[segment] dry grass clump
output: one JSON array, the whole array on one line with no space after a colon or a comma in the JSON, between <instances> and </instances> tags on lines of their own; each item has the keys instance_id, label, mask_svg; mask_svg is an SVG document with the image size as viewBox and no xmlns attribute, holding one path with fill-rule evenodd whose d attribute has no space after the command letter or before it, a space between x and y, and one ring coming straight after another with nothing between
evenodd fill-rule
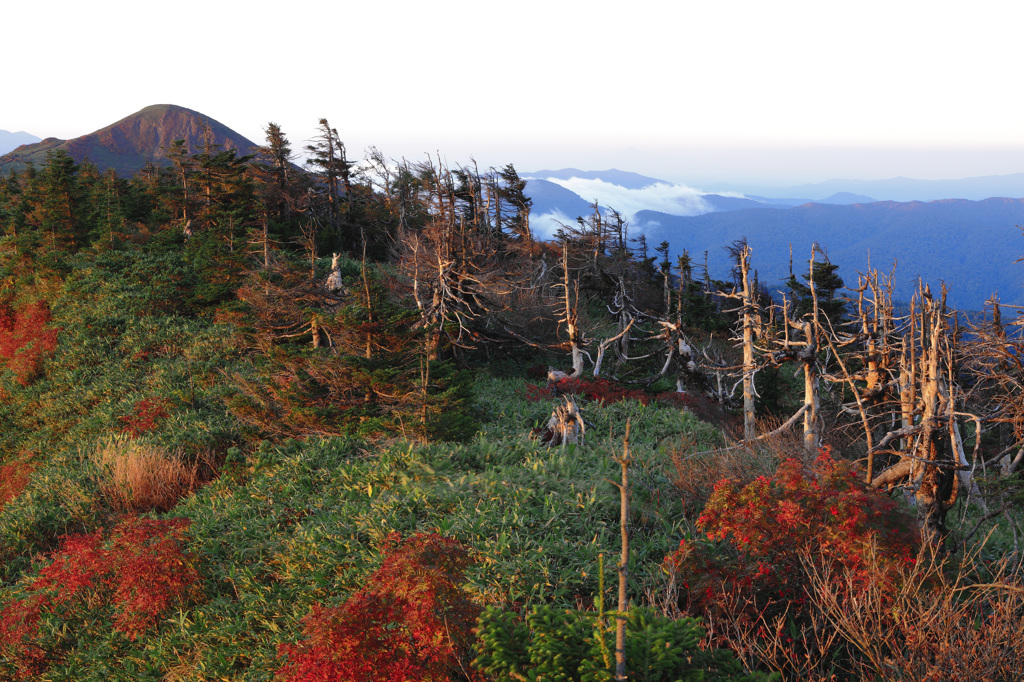
<instances>
[{"instance_id":1,"label":"dry grass clump","mask_svg":"<svg viewBox=\"0 0 1024 682\"><path fill-rule=\"evenodd\" d=\"M1024 614L1024 579L1006 560L992 565L981 560L981 547L956 561L922 555L913 566L899 567L855 591L848 575L830 573L827 567L809 565L812 602L841 636L860 655L852 657L852 673L858 679L910 679L926 681L1018 680L1024 667L1024 640L1020 636L1020 622Z\"/></svg>"},{"instance_id":2,"label":"dry grass clump","mask_svg":"<svg viewBox=\"0 0 1024 682\"><path fill-rule=\"evenodd\" d=\"M142 512L153 510L166 511L172 508L184 497L190 494L208 481L209 463L200 458L190 463L185 460L180 452L170 452L159 446L124 437L115 437L98 447L92 454L91 459L99 470L98 481L102 493L113 508L121 511Z\"/></svg>"}]
</instances>

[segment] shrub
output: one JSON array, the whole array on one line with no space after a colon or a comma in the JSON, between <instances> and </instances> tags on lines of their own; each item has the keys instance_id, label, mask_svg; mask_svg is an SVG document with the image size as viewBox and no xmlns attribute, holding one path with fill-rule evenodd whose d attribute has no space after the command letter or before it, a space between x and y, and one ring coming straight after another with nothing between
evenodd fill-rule
<instances>
[{"instance_id":1,"label":"shrub","mask_svg":"<svg viewBox=\"0 0 1024 682\"><path fill-rule=\"evenodd\" d=\"M706 533L708 542L683 540L678 550L666 559L666 569L678 583L680 608L706 617L715 637L741 652L760 658L774 668L784 668L798 660L821 662L830 652L813 650L820 645L827 648L832 640L819 640L822 622L809 606L808 560L821 569L848 576L851 589L860 590L885 577L879 571L913 565L917 541L913 521L897 510L895 503L883 494L866 488L849 462L833 459L826 447L810 468L794 458L784 461L771 479L762 476L743 486L726 479L719 482L697 524ZM784 651L766 645L777 636L793 648ZM750 635L765 641L749 642ZM776 660L776 653L787 660Z\"/></svg>"},{"instance_id":2,"label":"shrub","mask_svg":"<svg viewBox=\"0 0 1024 682\"><path fill-rule=\"evenodd\" d=\"M65 536L59 549L51 560L25 588L26 596L9 602L0 613L0 652L18 677L28 677L45 669L45 663L58 657L59 642L48 641L39 633L42 614L51 614L66 624L89 620L94 628L98 619L109 617L114 631L134 640L157 624L159 617L172 607L197 596L199 579L192 557L183 549L188 521L183 519L156 520L133 517L124 520L114 527L105 539L102 528L90 534ZM53 628L59 639L74 628Z\"/></svg>"},{"instance_id":3,"label":"shrub","mask_svg":"<svg viewBox=\"0 0 1024 682\"><path fill-rule=\"evenodd\" d=\"M122 437L116 437L97 447L91 458L100 471L98 483L103 495L114 509L138 512L154 510L167 511L203 484L199 461L188 465L179 453L171 453L161 447Z\"/></svg>"},{"instance_id":4,"label":"shrub","mask_svg":"<svg viewBox=\"0 0 1024 682\"><path fill-rule=\"evenodd\" d=\"M4 672L6 662L6 671L18 679L30 679L43 673L47 669L48 652L37 644L39 636L39 624L42 608L47 600L41 595L34 595L25 599L13 600L0 609L0 672Z\"/></svg>"},{"instance_id":5,"label":"shrub","mask_svg":"<svg viewBox=\"0 0 1024 682\"><path fill-rule=\"evenodd\" d=\"M527 382L521 395L529 402L536 402L548 400L553 396L570 394L604 404L620 402L624 400L635 400L644 405L649 405L652 401L679 408L686 408L693 404L693 398L688 394L669 391L652 395L641 389L633 389L612 380L601 378L575 378L567 377L543 387L533 383Z\"/></svg>"},{"instance_id":6,"label":"shrub","mask_svg":"<svg viewBox=\"0 0 1024 682\"><path fill-rule=\"evenodd\" d=\"M826 566L810 570L810 596L815 608L824 613L829 624L860 653L850 671L856 679L885 678L889 679L1000 680L1019 679L1024 663L1024 644L1019 635L1021 615L1024 611L1024 587L1020 574L1005 560L991 566L979 561L980 548L957 561L926 556L919 562L889 570L889 580L862 585L848 572L838 573ZM858 599L846 598L852 590L857 590Z\"/></svg>"},{"instance_id":7,"label":"shrub","mask_svg":"<svg viewBox=\"0 0 1024 682\"><path fill-rule=\"evenodd\" d=\"M121 431L134 437L138 437L156 429L159 423L166 419L169 415L163 400L145 398L135 403L133 413L119 418L123 425Z\"/></svg>"},{"instance_id":8,"label":"shrub","mask_svg":"<svg viewBox=\"0 0 1024 682\"><path fill-rule=\"evenodd\" d=\"M394 532L384 549L385 557L383 564L361 589L339 607L317 607L305 620L304 641L280 646L279 657L287 660L277 674L279 680L361 681L366 680L450 680L456 675L468 653L472 640L472 627L478 611L459 586L470 560L468 553L458 542L435 534L418 534L403 540Z\"/></svg>"},{"instance_id":9,"label":"shrub","mask_svg":"<svg viewBox=\"0 0 1024 682\"><path fill-rule=\"evenodd\" d=\"M8 306L0 306L0 368L10 370L19 384L26 386L40 374L43 357L55 349L57 341L57 330L48 327L51 319L49 306L44 302L32 302L14 311Z\"/></svg>"},{"instance_id":10,"label":"shrub","mask_svg":"<svg viewBox=\"0 0 1024 682\"><path fill-rule=\"evenodd\" d=\"M598 611L574 611L546 605L533 608L524 621L493 606L485 610L479 620L479 654L473 665L497 682L511 682L515 680L543 680L547 682L609 682L614 679L615 619ZM696 618L669 619L648 608L634 608L629 611L626 626L625 654L628 679L670 682L680 680L749 680L772 679L759 674L746 675L732 653L723 649L703 649L698 645L705 632Z\"/></svg>"},{"instance_id":11,"label":"shrub","mask_svg":"<svg viewBox=\"0 0 1024 682\"><path fill-rule=\"evenodd\" d=\"M20 495L27 485L34 465L24 460L0 465L0 510L8 502Z\"/></svg>"},{"instance_id":12,"label":"shrub","mask_svg":"<svg viewBox=\"0 0 1024 682\"><path fill-rule=\"evenodd\" d=\"M756 444L740 444L697 452L700 448L688 436L684 435L666 443L673 467L669 475L672 484L681 496L688 518L695 520L704 510L717 483L725 479L744 485L763 475L771 475L777 470L780 459L773 448L760 447Z\"/></svg>"}]
</instances>

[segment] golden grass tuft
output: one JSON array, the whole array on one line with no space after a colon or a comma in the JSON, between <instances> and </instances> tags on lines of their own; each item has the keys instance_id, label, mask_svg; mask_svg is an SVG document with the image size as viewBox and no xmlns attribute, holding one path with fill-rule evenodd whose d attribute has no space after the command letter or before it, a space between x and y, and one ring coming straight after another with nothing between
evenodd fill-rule
<instances>
[{"instance_id":1,"label":"golden grass tuft","mask_svg":"<svg viewBox=\"0 0 1024 682\"><path fill-rule=\"evenodd\" d=\"M115 437L98 447L90 457L99 470L97 478L101 491L108 502L114 509L133 512L166 511L207 482L208 477L203 475L208 468L205 461L198 459L192 463L186 462L181 452L169 452L165 448L126 437Z\"/></svg>"}]
</instances>

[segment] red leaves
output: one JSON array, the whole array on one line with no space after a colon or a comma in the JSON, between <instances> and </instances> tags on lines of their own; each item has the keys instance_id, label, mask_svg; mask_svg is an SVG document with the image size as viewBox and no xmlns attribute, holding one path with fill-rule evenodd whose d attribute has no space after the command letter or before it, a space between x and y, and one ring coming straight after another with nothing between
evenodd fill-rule
<instances>
[{"instance_id":1,"label":"red leaves","mask_svg":"<svg viewBox=\"0 0 1024 682\"><path fill-rule=\"evenodd\" d=\"M640 389L631 389L611 380L599 378L587 379L564 378L545 387L530 383L525 384L525 393L520 394L529 402L537 402L551 399L552 395L575 395L593 401L607 404L628 400L635 400L648 406L652 401L681 408L692 405L692 399L688 395L669 391L660 393L654 396Z\"/></svg>"},{"instance_id":2,"label":"red leaves","mask_svg":"<svg viewBox=\"0 0 1024 682\"><path fill-rule=\"evenodd\" d=\"M134 404L134 413L119 418L123 425L121 431L134 437L138 437L156 429L159 423L169 416L165 402L159 399L144 398Z\"/></svg>"},{"instance_id":3,"label":"red leaves","mask_svg":"<svg viewBox=\"0 0 1024 682\"><path fill-rule=\"evenodd\" d=\"M42 608L47 600L41 595L34 595L25 599L12 601L0 609L0 661L6 660L13 670L18 679L30 679L42 673L47 669L48 653L36 643L39 636L39 624Z\"/></svg>"},{"instance_id":4,"label":"red leaves","mask_svg":"<svg viewBox=\"0 0 1024 682\"><path fill-rule=\"evenodd\" d=\"M26 589L32 595L7 604L0 614L0 656L15 662L15 669L26 677L39 672L47 657L40 644L38 624L41 612L54 613L66 621L109 607L113 613L113 628L133 640L158 623L159 617L173 605L195 594L199 579L191 558L183 549L188 521L183 519L155 520L132 517L118 523L105 540L102 528L91 534L64 536L60 550Z\"/></svg>"},{"instance_id":5,"label":"red leaves","mask_svg":"<svg viewBox=\"0 0 1024 682\"><path fill-rule=\"evenodd\" d=\"M20 495L28 484L30 475L34 467L30 462L23 461L0 465L0 509L9 501Z\"/></svg>"},{"instance_id":6,"label":"red leaves","mask_svg":"<svg viewBox=\"0 0 1024 682\"><path fill-rule=\"evenodd\" d=\"M810 469L797 459L784 461L773 478L760 477L741 488L730 480L720 480L697 523L710 540L722 541L734 554L711 551L708 547L684 541L677 552L667 558L668 565L676 569L687 583L704 589L689 594L691 609L700 612L725 608L729 591L751 585L762 608L767 603L802 602L807 586L802 561L810 560L843 569L862 585L873 578L868 566L911 564L916 541L912 524L901 518L894 503L884 495L865 488L847 460L833 460L826 447ZM875 562L868 562L867 553L874 552Z\"/></svg>"},{"instance_id":7,"label":"red leaves","mask_svg":"<svg viewBox=\"0 0 1024 682\"><path fill-rule=\"evenodd\" d=\"M403 541L393 533L386 546L384 563L368 580L365 586L339 607L316 607L305 623L305 639L294 645L281 645L278 656L287 660L277 675L278 680L328 681L371 680L390 681L443 680L450 679L459 662L468 652L478 611L459 586L470 559L466 550L457 541L434 534L418 534Z\"/></svg>"},{"instance_id":8,"label":"red leaves","mask_svg":"<svg viewBox=\"0 0 1024 682\"><path fill-rule=\"evenodd\" d=\"M43 356L55 350L57 339L57 329L47 328L51 320L49 308L45 302L32 302L15 311L6 305L0 305L0 370L5 369L12 371L16 379L22 386L26 386L40 373Z\"/></svg>"}]
</instances>

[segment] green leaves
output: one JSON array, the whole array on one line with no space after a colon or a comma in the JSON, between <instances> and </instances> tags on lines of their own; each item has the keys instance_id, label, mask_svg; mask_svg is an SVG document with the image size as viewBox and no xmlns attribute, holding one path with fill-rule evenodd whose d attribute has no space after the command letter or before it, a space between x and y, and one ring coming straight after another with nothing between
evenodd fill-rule
<instances>
[{"instance_id":1,"label":"green leaves","mask_svg":"<svg viewBox=\"0 0 1024 682\"><path fill-rule=\"evenodd\" d=\"M615 646L615 612L600 615L596 612L571 610L545 605L533 608L524 620L511 613L492 607L485 609L478 622L479 653L473 665L499 682L511 682L515 680L570 682L611 682L614 678L614 661L608 654ZM730 651L721 649L703 649L698 645L705 633L698 620L691 618L670 619L647 608L631 608L627 616L625 653L628 679L640 682L659 682L712 680L746 680L773 679L768 676L743 674L742 667Z\"/></svg>"}]
</instances>

